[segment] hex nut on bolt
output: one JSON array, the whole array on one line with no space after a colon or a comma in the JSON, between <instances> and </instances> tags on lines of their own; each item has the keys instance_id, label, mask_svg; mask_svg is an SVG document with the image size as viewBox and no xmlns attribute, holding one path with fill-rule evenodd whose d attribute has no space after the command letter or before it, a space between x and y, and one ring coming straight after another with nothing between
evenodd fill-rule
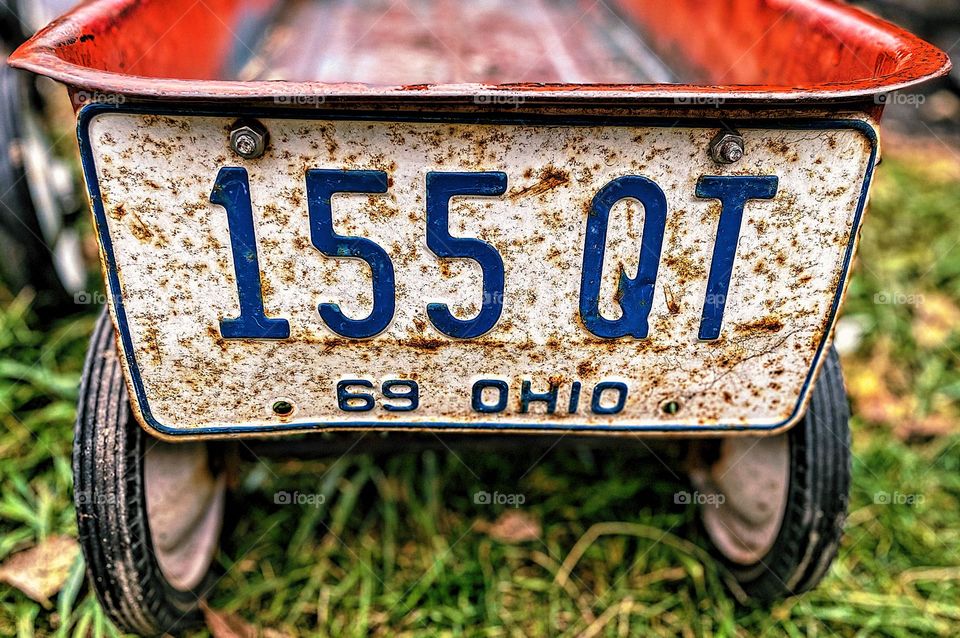
<instances>
[{"instance_id":1,"label":"hex nut on bolt","mask_svg":"<svg viewBox=\"0 0 960 638\"><path fill-rule=\"evenodd\" d=\"M268 143L269 135L266 129L258 122L245 121L236 123L230 132L230 141L231 147L237 154L246 159L254 159L263 155Z\"/></svg>"},{"instance_id":2,"label":"hex nut on bolt","mask_svg":"<svg viewBox=\"0 0 960 638\"><path fill-rule=\"evenodd\" d=\"M710 155L717 163L724 164L731 164L740 160L744 154L744 142L743 138L740 134L729 131L722 131L711 140L710 151Z\"/></svg>"}]
</instances>

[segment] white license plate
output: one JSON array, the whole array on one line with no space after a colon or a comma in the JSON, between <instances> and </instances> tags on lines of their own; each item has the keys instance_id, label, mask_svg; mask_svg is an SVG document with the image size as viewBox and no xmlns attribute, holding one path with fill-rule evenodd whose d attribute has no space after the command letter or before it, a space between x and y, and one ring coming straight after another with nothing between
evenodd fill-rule
<instances>
[{"instance_id":1,"label":"white license plate","mask_svg":"<svg viewBox=\"0 0 960 638\"><path fill-rule=\"evenodd\" d=\"M676 432L769 431L790 426L801 416L845 286L876 151L873 128L863 120L735 123L745 142L745 156L731 166L714 163L708 151L717 123L532 118L522 121L445 118L389 121L346 115L325 119L260 117L271 138L265 156L245 161L231 151L228 136L235 118L214 114L162 115L92 106L81 114L81 139L116 324L135 410L143 424L164 435L211 435L284 430L363 428L487 429Z\"/></svg>"}]
</instances>

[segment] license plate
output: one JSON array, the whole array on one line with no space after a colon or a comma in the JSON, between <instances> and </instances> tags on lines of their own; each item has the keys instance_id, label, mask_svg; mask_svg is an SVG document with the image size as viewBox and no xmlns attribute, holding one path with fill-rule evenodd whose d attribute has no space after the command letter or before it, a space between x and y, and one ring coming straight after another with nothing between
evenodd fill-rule
<instances>
[{"instance_id":1,"label":"license plate","mask_svg":"<svg viewBox=\"0 0 960 638\"><path fill-rule=\"evenodd\" d=\"M114 315L135 412L142 424L163 435L214 435L306 429L490 429L656 433L778 430L800 419L845 287L876 152L874 129L863 120L747 121L733 123L744 139L745 156L731 165L716 164L709 152L717 121L633 119L490 119L462 116L260 116L270 136L266 155L246 161L232 152L228 136L236 118L214 114L159 114L96 106L81 113L80 137Z\"/></svg>"}]
</instances>

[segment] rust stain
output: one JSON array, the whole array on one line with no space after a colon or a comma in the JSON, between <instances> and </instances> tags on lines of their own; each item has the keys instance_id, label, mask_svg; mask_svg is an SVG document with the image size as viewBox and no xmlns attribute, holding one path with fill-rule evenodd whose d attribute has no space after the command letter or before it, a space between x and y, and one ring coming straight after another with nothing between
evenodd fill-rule
<instances>
[{"instance_id":1,"label":"rust stain","mask_svg":"<svg viewBox=\"0 0 960 638\"><path fill-rule=\"evenodd\" d=\"M427 351L435 351L451 343L450 341L439 338L431 338L420 336L416 336L406 341L412 348Z\"/></svg>"},{"instance_id":2,"label":"rust stain","mask_svg":"<svg viewBox=\"0 0 960 638\"><path fill-rule=\"evenodd\" d=\"M540 170L537 175L538 181L531 185L518 190L512 191L508 196L509 199L514 200L524 197L542 195L554 189L569 183L571 178L569 172L563 169L550 165ZM532 171L524 175L533 176Z\"/></svg>"},{"instance_id":3,"label":"rust stain","mask_svg":"<svg viewBox=\"0 0 960 638\"><path fill-rule=\"evenodd\" d=\"M665 284L663 287L668 311L672 315L676 315L680 313L680 303L673 294L670 288L670 286Z\"/></svg>"},{"instance_id":4,"label":"rust stain","mask_svg":"<svg viewBox=\"0 0 960 638\"><path fill-rule=\"evenodd\" d=\"M737 332L742 334L747 333L775 333L781 331L784 325L779 317L772 315L768 315L754 322L737 324L736 328Z\"/></svg>"},{"instance_id":5,"label":"rust stain","mask_svg":"<svg viewBox=\"0 0 960 638\"><path fill-rule=\"evenodd\" d=\"M581 378L591 378L597 372L597 366L595 362L591 360L583 360L577 366L577 372Z\"/></svg>"},{"instance_id":6,"label":"rust stain","mask_svg":"<svg viewBox=\"0 0 960 638\"><path fill-rule=\"evenodd\" d=\"M206 328L206 333L213 341L221 351L227 351L227 343L223 338L219 330L213 326L209 325Z\"/></svg>"},{"instance_id":7,"label":"rust stain","mask_svg":"<svg viewBox=\"0 0 960 638\"><path fill-rule=\"evenodd\" d=\"M149 326L145 328L143 338L144 342L143 349L145 353L149 356L155 365L162 365L162 355L161 348L159 343L160 339L160 330L155 326Z\"/></svg>"},{"instance_id":8,"label":"rust stain","mask_svg":"<svg viewBox=\"0 0 960 638\"><path fill-rule=\"evenodd\" d=\"M681 286L690 281L702 278L706 275L706 269L703 264L695 260L691 254L686 252L679 254L671 254L662 259L664 265L674 271L677 283Z\"/></svg>"},{"instance_id":9,"label":"rust stain","mask_svg":"<svg viewBox=\"0 0 960 638\"><path fill-rule=\"evenodd\" d=\"M153 232L134 211L131 215L133 220L130 225L131 233L139 240L143 242L149 242L154 236Z\"/></svg>"},{"instance_id":10,"label":"rust stain","mask_svg":"<svg viewBox=\"0 0 960 638\"><path fill-rule=\"evenodd\" d=\"M772 138L767 141L766 145L768 150L777 155L786 155L790 150L790 148L783 140Z\"/></svg>"}]
</instances>

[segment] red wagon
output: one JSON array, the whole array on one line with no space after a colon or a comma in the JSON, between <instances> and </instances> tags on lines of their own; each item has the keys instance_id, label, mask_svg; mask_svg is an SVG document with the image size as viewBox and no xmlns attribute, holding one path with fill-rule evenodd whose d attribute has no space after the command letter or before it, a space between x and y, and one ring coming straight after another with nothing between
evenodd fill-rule
<instances>
[{"instance_id":1,"label":"red wagon","mask_svg":"<svg viewBox=\"0 0 960 638\"><path fill-rule=\"evenodd\" d=\"M196 593L204 590L222 519L225 483L209 439L355 430L495 436L521 444L528 435L637 438L671 436L698 439L702 456L692 479L721 506L704 508L704 522L717 554L750 597L769 601L816 585L836 552L846 511L850 456L846 398L830 336L847 283L878 150L878 123L888 94L947 72L950 62L940 50L862 11L828 0L531 1L371 0L276 2L265 0L93 0L56 21L15 52L9 63L66 83L78 109L78 134L109 299L109 314L97 326L84 375L75 451L77 510L87 563L103 605L121 627L146 634L176 630L197 621Z\"/></svg>"}]
</instances>

